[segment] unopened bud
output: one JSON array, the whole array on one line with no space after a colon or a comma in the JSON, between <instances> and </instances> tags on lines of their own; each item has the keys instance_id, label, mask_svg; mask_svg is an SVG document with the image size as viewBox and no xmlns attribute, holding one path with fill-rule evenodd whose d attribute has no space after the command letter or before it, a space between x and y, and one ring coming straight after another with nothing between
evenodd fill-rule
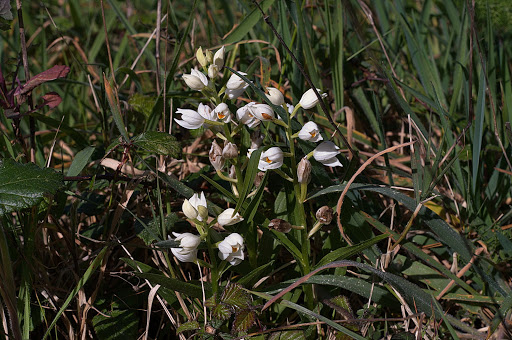
<instances>
[{"instance_id":1,"label":"unopened bud","mask_svg":"<svg viewBox=\"0 0 512 340\"><path fill-rule=\"evenodd\" d=\"M297 166L297 179L299 183L304 183L308 184L311 180L311 176L312 166L309 160L305 157L300 160Z\"/></svg>"},{"instance_id":2,"label":"unopened bud","mask_svg":"<svg viewBox=\"0 0 512 340\"><path fill-rule=\"evenodd\" d=\"M197 210L198 212L198 216L201 217L202 220L205 220L207 218L208 214L208 209L204 206L200 205Z\"/></svg>"},{"instance_id":3,"label":"unopened bud","mask_svg":"<svg viewBox=\"0 0 512 340\"><path fill-rule=\"evenodd\" d=\"M209 158L212 165L216 170L221 170L224 165L225 160L224 159L222 155L222 148L218 145L216 141L214 140L211 147L209 154Z\"/></svg>"},{"instance_id":4,"label":"unopened bud","mask_svg":"<svg viewBox=\"0 0 512 340\"><path fill-rule=\"evenodd\" d=\"M236 145L230 142L226 143L223 150L222 151L222 155L224 159L233 159L237 157L238 155L238 150Z\"/></svg>"},{"instance_id":5,"label":"unopened bud","mask_svg":"<svg viewBox=\"0 0 512 340\"><path fill-rule=\"evenodd\" d=\"M327 225L331 223L333 216L333 209L327 206L323 206L317 210L316 215L317 220L321 223L325 225Z\"/></svg>"},{"instance_id":6,"label":"unopened bud","mask_svg":"<svg viewBox=\"0 0 512 340\"><path fill-rule=\"evenodd\" d=\"M205 54L205 57L208 64L211 64L213 61L213 53L209 50L207 50Z\"/></svg>"},{"instance_id":7,"label":"unopened bud","mask_svg":"<svg viewBox=\"0 0 512 340\"><path fill-rule=\"evenodd\" d=\"M206 67L208 63L201 47L199 47L196 52L196 58L199 63L202 67Z\"/></svg>"},{"instance_id":8,"label":"unopened bud","mask_svg":"<svg viewBox=\"0 0 512 340\"><path fill-rule=\"evenodd\" d=\"M268 94L266 94L267 98L275 105L280 106L284 103L284 98L283 94L276 88L270 87L268 89L267 87Z\"/></svg>"}]
</instances>

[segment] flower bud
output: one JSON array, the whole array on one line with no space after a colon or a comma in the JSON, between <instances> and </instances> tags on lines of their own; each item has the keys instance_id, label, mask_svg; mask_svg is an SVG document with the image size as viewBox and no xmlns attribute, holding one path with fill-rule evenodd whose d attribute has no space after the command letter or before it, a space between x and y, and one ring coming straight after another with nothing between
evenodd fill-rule
<instances>
[{"instance_id":1,"label":"flower bud","mask_svg":"<svg viewBox=\"0 0 512 340\"><path fill-rule=\"evenodd\" d=\"M206 60L208 64L211 64L213 61L213 53L209 50L207 50L205 54Z\"/></svg>"},{"instance_id":2,"label":"flower bud","mask_svg":"<svg viewBox=\"0 0 512 340\"><path fill-rule=\"evenodd\" d=\"M268 225L269 229L273 229L279 232L286 233L287 233L292 229L292 225L288 222L282 219L275 218L277 219L272 219Z\"/></svg>"},{"instance_id":3,"label":"flower bud","mask_svg":"<svg viewBox=\"0 0 512 340\"><path fill-rule=\"evenodd\" d=\"M339 160L336 157L340 152L338 147L331 141L324 141L317 146L313 151L313 156L316 160L324 165L331 167L335 167L338 166L342 167L343 166Z\"/></svg>"},{"instance_id":4,"label":"flower bud","mask_svg":"<svg viewBox=\"0 0 512 340\"><path fill-rule=\"evenodd\" d=\"M203 52L202 47L199 47L196 52L196 58L199 63L202 67L206 67L208 63L206 59L206 57Z\"/></svg>"},{"instance_id":5,"label":"flower bud","mask_svg":"<svg viewBox=\"0 0 512 340\"><path fill-rule=\"evenodd\" d=\"M219 71L219 69L216 65L212 64L208 67L208 75L210 79L214 79L218 75Z\"/></svg>"},{"instance_id":6,"label":"flower bud","mask_svg":"<svg viewBox=\"0 0 512 340\"><path fill-rule=\"evenodd\" d=\"M316 215L317 220L321 223L325 225L330 224L332 220L333 216L333 209L328 206L323 206L317 210Z\"/></svg>"},{"instance_id":7,"label":"flower bud","mask_svg":"<svg viewBox=\"0 0 512 340\"><path fill-rule=\"evenodd\" d=\"M266 94L267 98L275 105L280 106L284 103L284 97L282 93L276 88L270 87L267 88L268 94Z\"/></svg>"},{"instance_id":8,"label":"flower bud","mask_svg":"<svg viewBox=\"0 0 512 340\"><path fill-rule=\"evenodd\" d=\"M224 62L225 48L223 45L215 54L213 57L213 64L217 66L219 70L224 66Z\"/></svg>"},{"instance_id":9,"label":"flower bud","mask_svg":"<svg viewBox=\"0 0 512 340\"><path fill-rule=\"evenodd\" d=\"M205 206L199 205L197 210L198 212L198 216L202 219L200 220L205 220L208 215L208 210Z\"/></svg>"},{"instance_id":10,"label":"flower bud","mask_svg":"<svg viewBox=\"0 0 512 340\"><path fill-rule=\"evenodd\" d=\"M236 74L232 74L228 80L226 87L228 89L235 90L245 88L243 87L247 85L246 83L243 79ZM238 71L238 73L246 77L247 73Z\"/></svg>"},{"instance_id":11,"label":"flower bud","mask_svg":"<svg viewBox=\"0 0 512 340\"><path fill-rule=\"evenodd\" d=\"M209 158L212 165L216 170L221 170L224 165L225 160L224 159L222 155L222 148L218 145L216 141L214 140L211 147L209 154Z\"/></svg>"},{"instance_id":12,"label":"flower bud","mask_svg":"<svg viewBox=\"0 0 512 340\"><path fill-rule=\"evenodd\" d=\"M318 104L319 100L315 93L313 89L310 89L304 93L299 102L302 108L307 109L308 109L312 108ZM326 98L327 94L323 93L322 94L318 88L317 90L322 98Z\"/></svg>"},{"instance_id":13,"label":"flower bud","mask_svg":"<svg viewBox=\"0 0 512 340\"><path fill-rule=\"evenodd\" d=\"M189 74L184 74L182 77L188 86L193 90L200 91L207 86L208 86L208 80L206 76L201 72L196 69L191 69L191 73Z\"/></svg>"},{"instance_id":14,"label":"flower bud","mask_svg":"<svg viewBox=\"0 0 512 340\"><path fill-rule=\"evenodd\" d=\"M310 182L311 178L312 165L311 164L307 157L303 157L297 166L297 179L299 183L304 183L308 184Z\"/></svg>"},{"instance_id":15,"label":"flower bud","mask_svg":"<svg viewBox=\"0 0 512 340\"><path fill-rule=\"evenodd\" d=\"M192 205L188 199L185 199L182 206L182 210L186 217L190 219L196 219L197 215L198 217L198 212L196 208Z\"/></svg>"},{"instance_id":16,"label":"flower bud","mask_svg":"<svg viewBox=\"0 0 512 340\"><path fill-rule=\"evenodd\" d=\"M222 155L224 159L233 159L237 157L238 155L238 150L236 145L230 142L226 143L223 150L222 151Z\"/></svg>"}]
</instances>

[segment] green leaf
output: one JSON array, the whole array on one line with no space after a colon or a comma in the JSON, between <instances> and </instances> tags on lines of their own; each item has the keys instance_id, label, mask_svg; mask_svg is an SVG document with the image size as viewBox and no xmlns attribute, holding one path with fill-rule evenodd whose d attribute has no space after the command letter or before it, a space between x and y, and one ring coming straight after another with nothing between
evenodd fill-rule
<instances>
[{"instance_id":1,"label":"green leaf","mask_svg":"<svg viewBox=\"0 0 512 340\"><path fill-rule=\"evenodd\" d=\"M70 177L79 175L88 163L90 158L92 155L95 149L94 147L89 146L77 153L73 161L68 170L67 175L68 176Z\"/></svg>"},{"instance_id":2,"label":"green leaf","mask_svg":"<svg viewBox=\"0 0 512 340\"><path fill-rule=\"evenodd\" d=\"M217 303L211 310L213 319L214 318L223 321L229 319L234 310L234 308L224 303Z\"/></svg>"},{"instance_id":3,"label":"green leaf","mask_svg":"<svg viewBox=\"0 0 512 340\"><path fill-rule=\"evenodd\" d=\"M163 155L167 155L173 157L178 157L181 149L180 144L175 137L167 133L163 132L149 131L136 136L132 140L133 144L144 149L149 152L158 154Z\"/></svg>"},{"instance_id":4,"label":"green leaf","mask_svg":"<svg viewBox=\"0 0 512 340\"><path fill-rule=\"evenodd\" d=\"M259 9L255 7L248 16L246 16L243 20L226 38L222 43L226 45L238 42L243 39L246 34L260 21L262 15ZM260 3L260 6L265 13L272 4L273 4L275 0L265 0Z\"/></svg>"},{"instance_id":5,"label":"green leaf","mask_svg":"<svg viewBox=\"0 0 512 340\"><path fill-rule=\"evenodd\" d=\"M370 247L380 241L389 237L387 234L383 234L368 240L360 243L356 245L346 247L334 250L325 256L320 260L316 266L316 268L320 267L331 262L342 259L346 259L357 254L362 251Z\"/></svg>"},{"instance_id":6,"label":"green leaf","mask_svg":"<svg viewBox=\"0 0 512 340\"><path fill-rule=\"evenodd\" d=\"M263 147L260 148L252 152L250 159L245 172L243 186L240 192L239 199L235 208L234 215L239 211L248 195L254 184L254 179L258 171L258 165L260 158L261 154L263 151Z\"/></svg>"},{"instance_id":7,"label":"green leaf","mask_svg":"<svg viewBox=\"0 0 512 340\"><path fill-rule=\"evenodd\" d=\"M146 245L148 245L155 241L161 241L162 228L160 227L161 220L160 216L155 218L146 224L141 223L141 221L137 220L134 225L135 231L138 237L142 239ZM165 231L165 236L171 230L175 223L179 221L178 217L175 213L171 213L171 214L165 217L164 221Z\"/></svg>"},{"instance_id":8,"label":"green leaf","mask_svg":"<svg viewBox=\"0 0 512 340\"><path fill-rule=\"evenodd\" d=\"M190 283L185 282L175 279L167 277L161 274L145 273L141 273L135 272L136 276L146 279L155 285L158 284L162 286L171 290L178 291L187 295L191 297L198 298L202 298L203 295L201 286ZM205 287L207 291L207 296L212 293Z\"/></svg>"},{"instance_id":9,"label":"green leaf","mask_svg":"<svg viewBox=\"0 0 512 340\"><path fill-rule=\"evenodd\" d=\"M98 340L114 340L135 339L137 336L139 319L140 319L135 311L127 310L115 310L109 313L103 310L103 314L99 314L93 317L92 321L94 330Z\"/></svg>"},{"instance_id":10,"label":"green leaf","mask_svg":"<svg viewBox=\"0 0 512 340\"><path fill-rule=\"evenodd\" d=\"M177 328L176 333L181 333L187 331L197 330L200 329L200 326L198 322L198 321L193 320L195 321L189 321L182 324Z\"/></svg>"},{"instance_id":11,"label":"green leaf","mask_svg":"<svg viewBox=\"0 0 512 340\"><path fill-rule=\"evenodd\" d=\"M247 310L243 310L236 314L232 326L232 331L237 333L242 332L246 332L256 323L257 317L256 312L252 310L246 309Z\"/></svg>"},{"instance_id":12,"label":"green leaf","mask_svg":"<svg viewBox=\"0 0 512 340\"><path fill-rule=\"evenodd\" d=\"M106 98L113 116L114 121L120 133L125 141L129 141L128 133L122 117L121 112L117 90L116 88L112 86L108 79L106 77L104 73L103 75L104 85Z\"/></svg>"},{"instance_id":13,"label":"green leaf","mask_svg":"<svg viewBox=\"0 0 512 340\"><path fill-rule=\"evenodd\" d=\"M58 189L62 187L63 183L61 174L49 168L40 168L34 164L21 164L9 159L0 160L0 215L5 214L20 209L28 208L41 202L45 194L55 194Z\"/></svg>"},{"instance_id":14,"label":"green leaf","mask_svg":"<svg viewBox=\"0 0 512 340\"><path fill-rule=\"evenodd\" d=\"M250 295L238 284L234 284L232 283L227 286L224 290L221 297L221 302L238 308L246 308L252 304L252 299Z\"/></svg>"},{"instance_id":15,"label":"green leaf","mask_svg":"<svg viewBox=\"0 0 512 340\"><path fill-rule=\"evenodd\" d=\"M274 260L271 261L253 270L249 273L245 275L242 276L238 282L240 285L245 286L249 284L254 279L263 277L263 273L267 270L267 268L273 265L274 264Z\"/></svg>"}]
</instances>

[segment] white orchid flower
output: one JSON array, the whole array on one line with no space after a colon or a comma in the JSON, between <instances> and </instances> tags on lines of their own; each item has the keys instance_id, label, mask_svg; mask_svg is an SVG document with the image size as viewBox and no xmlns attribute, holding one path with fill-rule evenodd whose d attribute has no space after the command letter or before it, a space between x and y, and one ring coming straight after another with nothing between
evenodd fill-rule
<instances>
[{"instance_id":1,"label":"white orchid flower","mask_svg":"<svg viewBox=\"0 0 512 340\"><path fill-rule=\"evenodd\" d=\"M237 212L237 213L233 215L234 211L234 209L232 208L228 208L218 215L217 219L218 223L222 226L225 226L232 225L244 220L242 216Z\"/></svg>"},{"instance_id":2,"label":"white orchid flower","mask_svg":"<svg viewBox=\"0 0 512 340\"><path fill-rule=\"evenodd\" d=\"M254 116L258 119L262 121L270 121L273 119L275 115L273 110L269 105L265 104L255 104L249 107L249 109Z\"/></svg>"},{"instance_id":3,"label":"white orchid flower","mask_svg":"<svg viewBox=\"0 0 512 340\"><path fill-rule=\"evenodd\" d=\"M231 113L227 104L225 103L220 103L214 110L216 117L217 118L222 121L226 123L229 123L231 120Z\"/></svg>"},{"instance_id":4,"label":"white orchid flower","mask_svg":"<svg viewBox=\"0 0 512 340\"><path fill-rule=\"evenodd\" d=\"M214 54L213 59L213 64L218 67L219 71L224 65L225 49L225 47L223 46Z\"/></svg>"},{"instance_id":5,"label":"white orchid flower","mask_svg":"<svg viewBox=\"0 0 512 340\"><path fill-rule=\"evenodd\" d=\"M173 232L173 235L176 237L175 240L180 242L180 248L171 248L171 251L178 260L182 262L195 262L197 259L197 248L201 241L200 237L196 235L189 233L181 233L183 234Z\"/></svg>"},{"instance_id":6,"label":"white orchid flower","mask_svg":"<svg viewBox=\"0 0 512 340\"><path fill-rule=\"evenodd\" d=\"M277 106L281 106L285 101L284 102L284 97L282 93L277 88L271 87L269 87L267 88L268 94L266 94L267 98L275 105Z\"/></svg>"},{"instance_id":7,"label":"white orchid flower","mask_svg":"<svg viewBox=\"0 0 512 340\"><path fill-rule=\"evenodd\" d=\"M193 220L194 219L201 221L208 215L207 204L205 196L202 191L199 196L196 192L189 200L185 199L182 206L182 210L186 217Z\"/></svg>"},{"instance_id":8,"label":"white orchid flower","mask_svg":"<svg viewBox=\"0 0 512 340\"><path fill-rule=\"evenodd\" d=\"M273 169L277 169L283 165L284 156L282 150L278 147L272 147L267 150L261 154L258 166L259 171L265 171Z\"/></svg>"},{"instance_id":9,"label":"white orchid flower","mask_svg":"<svg viewBox=\"0 0 512 340\"><path fill-rule=\"evenodd\" d=\"M313 107L317 105L319 101L313 89L310 89L304 93L299 102L302 108L307 109L313 108ZM321 93L320 89L317 89L317 90L322 98L324 98L328 95L324 93Z\"/></svg>"},{"instance_id":10,"label":"white orchid flower","mask_svg":"<svg viewBox=\"0 0 512 340\"><path fill-rule=\"evenodd\" d=\"M208 86L208 80L206 76L201 72L196 69L191 69L191 73L189 74L185 74L182 76L187 85L193 90L200 91L205 87Z\"/></svg>"},{"instance_id":11,"label":"white orchid flower","mask_svg":"<svg viewBox=\"0 0 512 340\"><path fill-rule=\"evenodd\" d=\"M226 90L225 92L229 99L235 99L239 97L246 90L249 85L248 83L247 83L241 78L237 75L236 74L232 74L228 81L226 85ZM246 73L242 72L237 72L245 77Z\"/></svg>"},{"instance_id":12,"label":"white orchid flower","mask_svg":"<svg viewBox=\"0 0 512 340\"><path fill-rule=\"evenodd\" d=\"M300 139L313 142L317 142L323 140L323 138L320 133L320 131L316 123L310 121L305 124L304 125L300 131L299 130L298 136Z\"/></svg>"},{"instance_id":13,"label":"white orchid flower","mask_svg":"<svg viewBox=\"0 0 512 340\"><path fill-rule=\"evenodd\" d=\"M183 127L187 129L197 129L204 125L206 120L216 121L216 114L212 111L210 107L201 103L200 103L197 111L192 110L190 109L186 109L178 108L176 112L182 114L181 120L175 119L176 123Z\"/></svg>"},{"instance_id":14,"label":"white orchid flower","mask_svg":"<svg viewBox=\"0 0 512 340\"><path fill-rule=\"evenodd\" d=\"M324 141L315 148L313 152L313 157L319 162L326 166L333 167L339 166L341 167L343 166L340 162L336 157L340 152L339 149L333 142L329 141Z\"/></svg>"},{"instance_id":15,"label":"white orchid flower","mask_svg":"<svg viewBox=\"0 0 512 340\"><path fill-rule=\"evenodd\" d=\"M237 118L242 124L246 125L250 128L253 128L257 126L261 123L261 121L255 117L250 109L253 106L257 104L253 102L250 102L236 111Z\"/></svg>"},{"instance_id":16,"label":"white orchid flower","mask_svg":"<svg viewBox=\"0 0 512 340\"><path fill-rule=\"evenodd\" d=\"M218 247L219 251L218 256L223 260L227 261L234 266L240 264L244 258L244 252L243 254L244 246L244 240L240 235L236 233L232 233L221 242L219 243Z\"/></svg>"}]
</instances>

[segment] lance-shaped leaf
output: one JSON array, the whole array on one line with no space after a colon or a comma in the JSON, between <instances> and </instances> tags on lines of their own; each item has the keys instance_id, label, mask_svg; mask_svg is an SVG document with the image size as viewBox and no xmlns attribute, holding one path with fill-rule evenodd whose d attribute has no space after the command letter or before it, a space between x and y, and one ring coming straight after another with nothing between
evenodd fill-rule
<instances>
[{"instance_id":1,"label":"lance-shaped leaf","mask_svg":"<svg viewBox=\"0 0 512 340\"><path fill-rule=\"evenodd\" d=\"M46 82L55 80L61 78L66 77L70 70L69 66L63 65L57 65L53 67L36 75L28 80L25 85L24 85L15 92L15 96L19 96L27 94L31 91L36 87Z\"/></svg>"},{"instance_id":2,"label":"lance-shaped leaf","mask_svg":"<svg viewBox=\"0 0 512 340\"><path fill-rule=\"evenodd\" d=\"M4 159L0 161L0 214L5 214L20 209L28 208L37 204L42 200L45 194L54 194L63 184L62 175L54 170L47 168L42 169L34 164L19 164L10 159Z\"/></svg>"}]
</instances>

